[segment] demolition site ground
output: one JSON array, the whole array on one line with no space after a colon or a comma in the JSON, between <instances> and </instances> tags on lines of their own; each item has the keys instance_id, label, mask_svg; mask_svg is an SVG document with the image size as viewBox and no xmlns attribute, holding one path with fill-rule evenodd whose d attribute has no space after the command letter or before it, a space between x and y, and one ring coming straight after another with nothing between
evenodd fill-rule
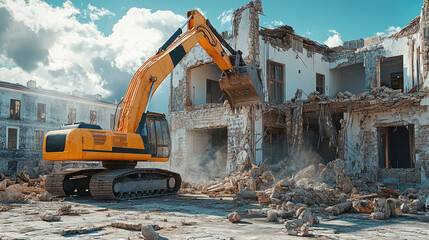
<instances>
[{"instance_id":1,"label":"demolition site ground","mask_svg":"<svg viewBox=\"0 0 429 240\"><path fill-rule=\"evenodd\" d=\"M266 215L268 208L262 207L255 202L236 207L231 197L220 197L210 198L205 195L183 194L118 202L112 201L96 201L88 197L82 197L55 199L50 202L35 201L9 204L13 208L0 214L0 239L107 239L142 239L140 231L134 226L145 225L152 225L159 234L159 239L298 239L303 237L287 235L284 225L278 222L268 222ZM328 239L429 239L429 215L424 213L418 215L404 214L403 216L386 220L371 220L369 214L346 213L339 216L334 216L323 214L317 214L320 223L310 228L309 238ZM61 221L47 222L42 220L39 215L43 212L56 212L65 205L75 211L61 216ZM235 223L229 222L225 216L233 211L239 212L243 219ZM80 233L73 233L73 230L84 230Z\"/></svg>"}]
</instances>

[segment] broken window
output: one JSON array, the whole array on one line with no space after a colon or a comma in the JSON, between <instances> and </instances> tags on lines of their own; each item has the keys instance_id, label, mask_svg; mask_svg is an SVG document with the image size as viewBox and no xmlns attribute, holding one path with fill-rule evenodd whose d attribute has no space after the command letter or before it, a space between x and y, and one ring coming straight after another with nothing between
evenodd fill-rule
<instances>
[{"instance_id":1,"label":"broken window","mask_svg":"<svg viewBox=\"0 0 429 240\"><path fill-rule=\"evenodd\" d=\"M380 66L380 85L394 89L399 89L404 90L403 67L403 56L401 55L399 56L391 57L387 58L383 58L381 63Z\"/></svg>"},{"instance_id":2,"label":"broken window","mask_svg":"<svg viewBox=\"0 0 429 240\"><path fill-rule=\"evenodd\" d=\"M11 119L15 119L19 120L20 118L20 100L12 99L10 101L10 117Z\"/></svg>"},{"instance_id":3,"label":"broken window","mask_svg":"<svg viewBox=\"0 0 429 240\"><path fill-rule=\"evenodd\" d=\"M415 163L414 138L414 125L409 125L405 126L385 127L380 127L377 129L378 133L378 142L379 164L380 168L413 168Z\"/></svg>"},{"instance_id":4,"label":"broken window","mask_svg":"<svg viewBox=\"0 0 429 240\"><path fill-rule=\"evenodd\" d=\"M214 80L207 79L206 82L206 103L223 103L224 101L224 97L219 85L219 82Z\"/></svg>"},{"instance_id":5,"label":"broken window","mask_svg":"<svg viewBox=\"0 0 429 240\"><path fill-rule=\"evenodd\" d=\"M268 61L268 77L267 82L269 94L269 102L274 103L283 103L284 97L284 64L276 63L277 62Z\"/></svg>"},{"instance_id":6,"label":"broken window","mask_svg":"<svg viewBox=\"0 0 429 240\"><path fill-rule=\"evenodd\" d=\"M320 93L321 94L325 94L324 90L325 88L325 75L317 73L316 74L316 91Z\"/></svg>"},{"instance_id":7,"label":"broken window","mask_svg":"<svg viewBox=\"0 0 429 240\"><path fill-rule=\"evenodd\" d=\"M37 106L37 121L40 122L45 122L46 116L46 104L38 103Z\"/></svg>"},{"instance_id":8,"label":"broken window","mask_svg":"<svg viewBox=\"0 0 429 240\"><path fill-rule=\"evenodd\" d=\"M96 115L96 111L92 110L90 112L90 124L97 124Z\"/></svg>"},{"instance_id":9,"label":"broken window","mask_svg":"<svg viewBox=\"0 0 429 240\"><path fill-rule=\"evenodd\" d=\"M44 130L35 130L35 150L38 151L42 151L43 149L43 144L45 132Z\"/></svg>"},{"instance_id":10,"label":"broken window","mask_svg":"<svg viewBox=\"0 0 429 240\"><path fill-rule=\"evenodd\" d=\"M68 112L68 124L72 124L76 122L76 109L74 108L70 108Z\"/></svg>"},{"instance_id":11,"label":"broken window","mask_svg":"<svg viewBox=\"0 0 429 240\"><path fill-rule=\"evenodd\" d=\"M15 127L7 127L7 148L10 149L17 149L19 148L18 141L18 135L19 129Z\"/></svg>"}]
</instances>

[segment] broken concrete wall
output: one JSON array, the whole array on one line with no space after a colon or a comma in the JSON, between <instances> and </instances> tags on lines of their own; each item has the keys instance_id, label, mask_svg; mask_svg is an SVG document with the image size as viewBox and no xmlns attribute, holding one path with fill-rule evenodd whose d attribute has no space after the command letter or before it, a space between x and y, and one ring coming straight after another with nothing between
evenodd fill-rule
<instances>
[{"instance_id":1,"label":"broken concrete wall","mask_svg":"<svg viewBox=\"0 0 429 240\"><path fill-rule=\"evenodd\" d=\"M388 108L379 102L373 101L373 107L362 110L355 108L351 111L345 112L344 116L346 132L345 155L344 159L347 164L347 172L359 178L365 175L372 177L375 181L380 172L379 159L379 150L378 143L377 128L382 127L390 127L414 125L415 147L414 145L415 157L415 169L421 173L421 182L422 186L429 186L428 170L429 162L429 125L428 121L429 117L428 105L429 101L427 97L420 101L412 97L408 98L400 99ZM409 182L415 182L411 173ZM392 169L393 172L397 172L401 170Z\"/></svg>"},{"instance_id":2,"label":"broken concrete wall","mask_svg":"<svg viewBox=\"0 0 429 240\"><path fill-rule=\"evenodd\" d=\"M171 73L171 86L169 107L171 128L172 152L170 159L169 168L179 172L186 177L190 171L211 170L199 168L200 163L192 161L193 157L189 147L194 140L198 140L197 132L202 132L206 129L214 129L227 128L227 163L226 170L228 174L238 169L238 165L248 158L250 153L255 161L262 162L261 142L257 139L262 137L262 109L254 107L245 107L232 111L227 103L206 103L205 99L206 93L206 79L215 80L220 78L220 69L215 69L212 58L198 45L191 50ZM226 40L236 49L243 52L243 59L248 63L258 61L259 55L258 31L259 27L259 14L262 10L260 1L254 1L234 11L233 28L232 38Z\"/></svg>"}]
</instances>

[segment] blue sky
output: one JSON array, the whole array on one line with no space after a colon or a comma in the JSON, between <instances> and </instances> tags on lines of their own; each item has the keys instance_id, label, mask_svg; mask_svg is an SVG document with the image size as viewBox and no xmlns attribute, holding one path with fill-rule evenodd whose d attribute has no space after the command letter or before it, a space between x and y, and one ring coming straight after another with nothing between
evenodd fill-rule
<instances>
[{"instance_id":1,"label":"blue sky","mask_svg":"<svg viewBox=\"0 0 429 240\"><path fill-rule=\"evenodd\" d=\"M106 100L112 101L123 96L133 74L142 63L153 54L184 20L186 11L196 8L201 9L205 15L219 31L230 30L231 22L221 23L222 16L230 16L233 10L244 5L249 1L237 0L198 1L192 0L171 1L165 0L150 1L138 0L74 0L70 1L56 0L0 0L0 81L16 82L24 84L31 79L35 79L39 86L65 92L70 92L76 89L88 95L102 94ZM264 0L262 3L264 14L260 16L260 26L273 27L284 24L292 26L298 34L328 45L337 45L344 41L391 33L399 30L420 13L423 0L362 0L358 1L336 0L282 0ZM154 97L150 107L151 111L168 112L169 81L165 81Z\"/></svg>"}]
</instances>

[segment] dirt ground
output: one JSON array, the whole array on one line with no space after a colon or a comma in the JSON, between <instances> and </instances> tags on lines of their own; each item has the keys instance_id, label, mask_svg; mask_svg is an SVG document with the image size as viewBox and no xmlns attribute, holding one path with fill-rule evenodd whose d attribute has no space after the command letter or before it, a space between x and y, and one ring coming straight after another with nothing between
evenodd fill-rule
<instances>
[{"instance_id":1,"label":"dirt ground","mask_svg":"<svg viewBox=\"0 0 429 240\"><path fill-rule=\"evenodd\" d=\"M80 197L60 199L52 202L44 202L36 201L29 203L19 203L11 204L12 210L0 212L0 239L142 239L139 231L126 230L109 226L114 222L121 222L148 225L158 225L161 229L157 231L160 235L160 239L186 239L190 240L227 239L303 239L303 237L287 235L283 224L267 222L266 217L256 214L246 214L250 208L253 213L267 210L256 204L248 204L235 208L231 198L210 198L200 195L172 195L170 196L118 202L114 201L96 201L88 197ZM429 239L429 213L423 213L384 220L371 220L369 214L354 214L348 213L335 217L319 214L320 223L310 228L310 238L329 239ZM61 216L61 220L56 222L46 222L41 220L39 213L48 212L56 213L60 207L65 205L71 205L74 210L85 210L89 212L78 215L69 215ZM100 230L82 234L60 235L61 230L94 227L105 227ZM242 214L242 221L237 223L230 223L225 216L235 210Z\"/></svg>"}]
</instances>

